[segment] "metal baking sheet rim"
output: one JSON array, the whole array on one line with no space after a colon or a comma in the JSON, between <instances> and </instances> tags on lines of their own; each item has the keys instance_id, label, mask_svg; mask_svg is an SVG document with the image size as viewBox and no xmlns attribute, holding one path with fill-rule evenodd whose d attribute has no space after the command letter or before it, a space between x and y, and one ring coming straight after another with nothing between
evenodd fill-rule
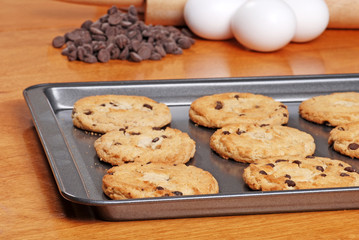
<instances>
[{"instance_id":1,"label":"metal baking sheet rim","mask_svg":"<svg viewBox=\"0 0 359 240\"><path fill-rule=\"evenodd\" d=\"M258 83L266 85L276 81L294 85L298 83L316 81L322 83L330 81L346 81L359 83L359 74L342 74L340 75L316 75L294 76L252 77L246 78L204 79L154 80L134 81L63 83L40 84L28 87L23 92L24 96L32 115L34 124L46 154L61 195L69 201L79 204L87 205L93 208L98 217L104 220L115 221L170 218L195 217L218 216L245 214L252 214L307 211L335 210L354 209L359 208L359 187L341 188L317 189L286 191L258 192L238 194L225 194L209 195L187 196L166 198L115 200L100 201L77 197L67 193L61 182L61 177L56 166L53 161L53 155L41 129L43 123L39 118L39 113L50 115L50 124L56 127L55 118L45 93L46 89L53 87L69 87L73 86L82 87L107 86L124 84L134 86L144 84L172 85L177 83L184 84L198 84L215 83L222 84L227 81L245 84ZM35 102L40 104L42 106L36 106ZM36 94L29 94L34 90Z\"/></svg>"}]
</instances>

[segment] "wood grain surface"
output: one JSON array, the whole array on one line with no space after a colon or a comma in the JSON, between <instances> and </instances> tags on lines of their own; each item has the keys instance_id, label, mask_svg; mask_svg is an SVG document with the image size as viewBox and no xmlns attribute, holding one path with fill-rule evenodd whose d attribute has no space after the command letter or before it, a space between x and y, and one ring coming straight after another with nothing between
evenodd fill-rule
<instances>
[{"instance_id":1,"label":"wood grain surface","mask_svg":"<svg viewBox=\"0 0 359 240\"><path fill-rule=\"evenodd\" d=\"M50 45L53 38L79 27L87 19L95 20L106 13L107 8L88 5L82 5L50 0L2 0L0 11L0 110L2 135L0 139L0 239L190 239L359 239L359 210L350 210L233 216L118 222L107 222L97 219L88 207L71 203L60 196L45 154L33 124L31 116L21 92L28 86L45 83L126 80L173 79L192 78L256 76L358 73L359 69L359 31L351 30L328 30L316 40L303 44L290 44L280 51L271 53L258 53L245 50L233 40L225 41L207 41L198 39L193 47L187 50L180 56L169 55L160 61L146 61L139 63L116 60L105 63L88 64L80 62L68 62L59 49L55 49Z\"/></svg>"}]
</instances>

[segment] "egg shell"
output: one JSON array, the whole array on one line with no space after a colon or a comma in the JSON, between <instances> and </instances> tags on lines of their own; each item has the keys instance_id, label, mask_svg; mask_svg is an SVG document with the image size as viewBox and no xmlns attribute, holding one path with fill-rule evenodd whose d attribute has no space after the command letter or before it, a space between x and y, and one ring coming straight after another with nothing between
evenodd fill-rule
<instances>
[{"instance_id":1,"label":"egg shell","mask_svg":"<svg viewBox=\"0 0 359 240\"><path fill-rule=\"evenodd\" d=\"M193 33L202 38L210 40L224 40L228 39L233 38L233 36L230 25L231 17L241 4L242 4L247 0L188 0L185 5L184 10L184 17L186 24Z\"/></svg>"},{"instance_id":2,"label":"egg shell","mask_svg":"<svg viewBox=\"0 0 359 240\"><path fill-rule=\"evenodd\" d=\"M297 25L296 32L292 40L294 42L307 42L312 40L316 38L322 34L326 28L329 22L329 10L327 5L324 0L283 0L290 5L294 12L296 16L297 21Z\"/></svg>"},{"instance_id":3,"label":"egg shell","mask_svg":"<svg viewBox=\"0 0 359 240\"><path fill-rule=\"evenodd\" d=\"M262 52L270 52L278 50L288 44L294 36L296 29L296 18L294 12L288 4L281 0L248 0L240 6L234 14L231 21L231 28L235 38L244 46L250 49Z\"/></svg>"}]
</instances>

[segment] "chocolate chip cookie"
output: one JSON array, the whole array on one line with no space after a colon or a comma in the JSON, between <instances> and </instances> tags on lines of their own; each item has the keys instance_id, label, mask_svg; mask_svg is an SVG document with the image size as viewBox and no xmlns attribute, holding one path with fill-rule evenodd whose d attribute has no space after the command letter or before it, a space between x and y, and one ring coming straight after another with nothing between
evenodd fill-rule
<instances>
[{"instance_id":1,"label":"chocolate chip cookie","mask_svg":"<svg viewBox=\"0 0 359 240\"><path fill-rule=\"evenodd\" d=\"M359 186L359 175L355 169L350 165L342 161L321 157L289 157L284 158L276 158L255 163L250 164L244 171L243 178L245 182L251 189L264 191L281 190L310 189L315 188L327 188L342 187Z\"/></svg>"},{"instance_id":2,"label":"chocolate chip cookie","mask_svg":"<svg viewBox=\"0 0 359 240\"><path fill-rule=\"evenodd\" d=\"M112 199L119 200L124 199L158 197L173 196L192 195L207 194L216 194L219 190L217 181L209 172L194 166L186 166L185 164L173 165L153 163L143 165L134 163L130 163L119 166L112 167L103 178L102 187L105 194Z\"/></svg>"},{"instance_id":3,"label":"chocolate chip cookie","mask_svg":"<svg viewBox=\"0 0 359 240\"><path fill-rule=\"evenodd\" d=\"M98 156L102 161L107 162L113 165L119 165L131 162L141 163L144 164L150 162L154 163L157 162L169 164L187 163L194 155L196 146L195 141L190 138L188 134L179 130L168 127L165 129L160 129L149 127L134 127L132 128L125 128L118 130L109 132L103 135L95 141L94 146Z\"/></svg>"},{"instance_id":4,"label":"chocolate chip cookie","mask_svg":"<svg viewBox=\"0 0 359 240\"><path fill-rule=\"evenodd\" d=\"M331 130L328 141L329 144L332 145L334 150L339 152L344 155L348 156L352 158L359 158L359 122L351 122L353 123L343 124L338 126Z\"/></svg>"},{"instance_id":5,"label":"chocolate chip cookie","mask_svg":"<svg viewBox=\"0 0 359 240\"><path fill-rule=\"evenodd\" d=\"M304 157L313 154L315 150L315 145L313 137L307 133L294 128L278 125L273 126L265 125L231 124L217 130L210 138L210 147L222 157L226 159L232 159L239 162L252 163L262 159L274 157L294 156L299 155Z\"/></svg>"},{"instance_id":6,"label":"chocolate chip cookie","mask_svg":"<svg viewBox=\"0 0 359 240\"><path fill-rule=\"evenodd\" d=\"M226 125L236 123L249 123L258 124L281 125L288 123L289 115L287 106L280 102L276 101L270 97L258 94L246 93L232 92L230 93L223 93L200 97L193 102L190 107L189 114L190 119L195 123L210 128L220 128Z\"/></svg>"},{"instance_id":7,"label":"chocolate chip cookie","mask_svg":"<svg viewBox=\"0 0 359 240\"><path fill-rule=\"evenodd\" d=\"M80 99L74 105L72 115L73 125L84 130L101 133L105 133L110 131L133 126L139 126L162 127L168 125L171 121L171 114L167 105L163 103L159 103L147 97L143 96L115 95L100 95L96 96L91 96Z\"/></svg>"},{"instance_id":8,"label":"chocolate chip cookie","mask_svg":"<svg viewBox=\"0 0 359 240\"><path fill-rule=\"evenodd\" d=\"M327 95L316 96L302 102L299 107L299 113L301 117L309 121L330 126L335 126L352 122L359 121L359 93L355 92L341 92L339 93L334 93Z\"/></svg>"}]
</instances>

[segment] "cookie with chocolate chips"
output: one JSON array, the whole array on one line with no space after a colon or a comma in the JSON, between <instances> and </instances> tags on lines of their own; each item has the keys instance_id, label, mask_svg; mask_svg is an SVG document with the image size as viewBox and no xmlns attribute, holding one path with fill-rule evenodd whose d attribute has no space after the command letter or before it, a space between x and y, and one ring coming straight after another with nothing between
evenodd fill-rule
<instances>
[{"instance_id":1,"label":"cookie with chocolate chips","mask_svg":"<svg viewBox=\"0 0 359 240\"><path fill-rule=\"evenodd\" d=\"M327 188L342 187L359 186L359 175L355 169L350 165L342 161L328 158L310 156L312 157L289 157L259 161L251 164L244 170L243 177L244 181L251 189L264 191L283 190L308 189L319 188Z\"/></svg>"},{"instance_id":2,"label":"cookie with chocolate chips","mask_svg":"<svg viewBox=\"0 0 359 240\"><path fill-rule=\"evenodd\" d=\"M201 97L192 102L189 112L190 119L196 124L211 128L220 128L228 124L241 123L245 123L277 125L283 125L287 123L289 118L289 114L287 108L287 106L280 102L276 101L272 98L264 95L248 93L231 92L229 93L223 93L206 96Z\"/></svg>"},{"instance_id":3,"label":"cookie with chocolate chips","mask_svg":"<svg viewBox=\"0 0 359 240\"><path fill-rule=\"evenodd\" d=\"M74 105L72 115L73 125L84 130L101 133L105 133L110 131L133 126L144 126L157 127L159 128L168 125L171 121L171 112L166 104L157 102L150 98L143 96L115 95L100 95L96 96L91 96L80 99Z\"/></svg>"},{"instance_id":4,"label":"cookie with chocolate chips","mask_svg":"<svg viewBox=\"0 0 359 240\"><path fill-rule=\"evenodd\" d=\"M123 199L142 198L156 197L175 196L189 195L210 194L216 194L219 190L217 181L209 172L194 166L187 166L184 164L173 165L153 163L143 164L130 163L119 166L112 167L103 178L102 183L103 183L102 187L104 192L109 198L117 200Z\"/></svg>"},{"instance_id":5,"label":"cookie with chocolate chips","mask_svg":"<svg viewBox=\"0 0 359 240\"><path fill-rule=\"evenodd\" d=\"M273 157L294 156L298 155L305 156L312 155L315 150L315 145L313 137L307 133L291 127L278 125L272 126L261 124L263 125L247 124L231 124L217 130L210 138L210 147L223 158L228 159L232 159L239 162L252 163L259 160Z\"/></svg>"},{"instance_id":6,"label":"cookie with chocolate chips","mask_svg":"<svg viewBox=\"0 0 359 240\"><path fill-rule=\"evenodd\" d=\"M125 128L118 130L109 132L103 135L95 141L94 146L98 156L103 161L114 165L118 165L135 162L144 164L150 162L155 163L178 164L187 162L194 156L196 146L195 141L190 138L188 134L177 129L167 127L166 129L160 129L149 127L134 127L132 128Z\"/></svg>"},{"instance_id":7,"label":"cookie with chocolate chips","mask_svg":"<svg viewBox=\"0 0 359 240\"><path fill-rule=\"evenodd\" d=\"M329 144L332 145L334 150L352 158L359 158L359 122L351 122L353 123L343 124L338 126L331 130L328 141Z\"/></svg>"},{"instance_id":8,"label":"cookie with chocolate chips","mask_svg":"<svg viewBox=\"0 0 359 240\"><path fill-rule=\"evenodd\" d=\"M356 121L359 121L359 93L355 92L343 92L339 93L334 93L327 95L316 96L306 100L301 103L299 107L299 113L301 117L307 120L315 123L322 124L330 126L336 126Z\"/></svg>"}]
</instances>

